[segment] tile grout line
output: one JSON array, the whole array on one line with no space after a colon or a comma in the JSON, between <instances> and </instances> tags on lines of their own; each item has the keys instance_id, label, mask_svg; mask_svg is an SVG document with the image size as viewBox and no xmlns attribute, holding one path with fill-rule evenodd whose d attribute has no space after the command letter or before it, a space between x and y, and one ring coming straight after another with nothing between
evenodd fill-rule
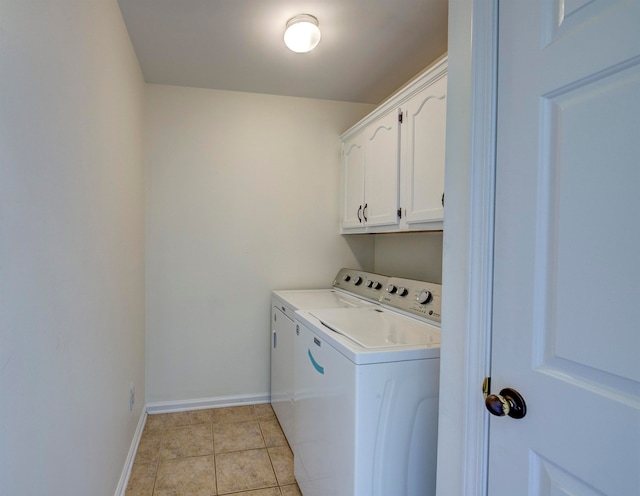
<instances>
[{"instance_id":1,"label":"tile grout line","mask_svg":"<svg viewBox=\"0 0 640 496\"><path fill-rule=\"evenodd\" d=\"M161 431L160 442L156 463L156 467L151 495L152 496L154 495L157 482L158 472L159 474L160 459L163 445L165 436L165 429L166 425L164 425ZM165 422L166 424L166 417Z\"/></svg>"},{"instance_id":2,"label":"tile grout line","mask_svg":"<svg viewBox=\"0 0 640 496\"><path fill-rule=\"evenodd\" d=\"M215 480L215 495L219 495L220 493L218 485L219 481L217 466L216 462L215 441L215 437L213 417L214 417L213 412L211 412L211 422L210 427L211 425L212 450L213 464Z\"/></svg>"},{"instance_id":3,"label":"tile grout line","mask_svg":"<svg viewBox=\"0 0 640 496\"><path fill-rule=\"evenodd\" d=\"M163 419L161 434L160 440L160 444L158 452L157 463L153 486L151 496L153 496L155 492L156 486L158 482L159 469L161 461L162 448L163 448L166 436L166 425L167 419L166 415Z\"/></svg>"}]
</instances>

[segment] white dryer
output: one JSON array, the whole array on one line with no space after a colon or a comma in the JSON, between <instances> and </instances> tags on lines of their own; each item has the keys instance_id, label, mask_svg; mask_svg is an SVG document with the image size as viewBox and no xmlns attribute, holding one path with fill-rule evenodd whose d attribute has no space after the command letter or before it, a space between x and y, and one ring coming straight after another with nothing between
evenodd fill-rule
<instances>
[{"instance_id":1,"label":"white dryer","mask_svg":"<svg viewBox=\"0 0 640 496\"><path fill-rule=\"evenodd\" d=\"M389 278L382 275L354 269L342 268L333 281L332 289L308 290L278 290L272 292L271 322L272 326L271 351L271 403L289 444L294 447L294 342L295 328L294 319L296 310L340 308L353 308L377 305Z\"/></svg>"},{"instance_id":2,"label":"white dryer","mask_svg":"<svg viewBox=\"0 0 640 496\"><path fill-rule=\"evenodd\" d=\"M296 369L295 396L296 401L294 463L295 477L304 496L429 496L435 494L440 348L440 285L390 277L378 307L329 309L298 311L296 319L295 365Z\"/></svg>"}]
</instances>

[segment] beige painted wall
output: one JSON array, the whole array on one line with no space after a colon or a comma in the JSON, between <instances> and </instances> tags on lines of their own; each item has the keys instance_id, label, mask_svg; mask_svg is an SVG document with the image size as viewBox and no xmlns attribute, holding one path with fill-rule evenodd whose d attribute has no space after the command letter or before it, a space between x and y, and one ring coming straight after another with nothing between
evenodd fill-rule
<instances>
[{"instance_id":1,"label":"beige painted wall","mask_svg":"<svg viewBox=\"0 0 640 496\"><path fill-rule=\"evenodd\" d=\"M142 137L144 85L116 0L67 0L45 1L0 0L0 495L113 495L144 403L144 189ZM129 412L129 383L135 381L137 399L134 410Z\"/></svg>"},{"instance_id":2,"label":"beige painted wall","mask_svg":"<svg viewBox=\"0 0 640 496\"><path fill-rule=\"evenodd\" d=\"M442 284L442 257L443 235L441 231L431 232L408 233L398 234L375 234L374 271L380 273L394 276L427 281Z\"/></svg>"},{"instance_id":3,"label":"beige painted wall","mask_svg":"<svg viewBox=\"0 0 640 496\"><path fill-rule=\"evenodd\" d=\"M340 134L373 108L369 105L212 90L149 85L147 92L146 132L147 308L147 401L156 402L242 395L267 395L269 391L270 290L329 286L335 273L343 266L372 268L374 239L370 236L339 236Z\"/></svg>"}]
</instances>

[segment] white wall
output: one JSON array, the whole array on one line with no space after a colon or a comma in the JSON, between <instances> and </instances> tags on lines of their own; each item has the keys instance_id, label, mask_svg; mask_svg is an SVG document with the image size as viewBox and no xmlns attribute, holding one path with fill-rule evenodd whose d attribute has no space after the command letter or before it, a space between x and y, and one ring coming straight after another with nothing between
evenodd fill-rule
<instances>
[{"instance_id":1,"label":"white wall","mask_svg":"<svg viewBox=\"0 0 640 496\"><path fill-rule=\"evenodd\" d=\"M439 231L431 232L408 233L402 234L375 234L374 272L400 277L427 281L442 284L442 253L443 233Z\"/></svg>"},{"instance_id":2,"label":"white wall","mask_svg":"<svg viewBox=\"0 0 640 496\"><path fill-rule=\"evenodd\" d=\"M328 287L338 269L344 266L373 268L373 236L341 237L339 233L340 134L372 109L370 105L156 85L147 86L146 126L147 312L147 400L155 402L269 393L270 290L281 288Z\"/></svg>"},{"instance_id":3,"label":"white wall","mask_svg":"<svg viewBox=\"0 0 640 496\"><path fill-rule=\"evenodd\" d=\"M144 244L142 132L143 81L116 0L0 0L0 495L113 495L144 403ZM135 381L137 400L133 413L129 411L129 382Z\"/></svg>"}]
</instances>

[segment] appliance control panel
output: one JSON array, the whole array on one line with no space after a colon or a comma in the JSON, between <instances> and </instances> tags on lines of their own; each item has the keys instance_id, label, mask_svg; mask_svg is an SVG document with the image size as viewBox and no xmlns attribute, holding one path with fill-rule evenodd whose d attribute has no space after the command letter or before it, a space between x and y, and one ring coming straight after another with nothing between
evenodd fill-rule
<instances>
[{"instance_id":1,"label":"appliance control panel","mask_svg":"<svg viewBox=\"0 0 640 496\"><path fill-rule=\"evenodd\" d=\"M390 278L380 274L372 273L354 269L343 268L338 273L333 283L334 288L346 291L352 294L374 301L379 302L381 296L384 292Z\"/></svg>"},{"instance_id":2,"label":"appliance control panel","mask_svg":"<svg viewBox=\"0 0 640 496\"><path fill-rule=\"evenodd\" d=\"M441 322L441 304L442 286L439 284L402 278L388 277L386 285L381 293L378 301L383 304L396 309L439 323Z\"/></svg>"}]
</instances>

